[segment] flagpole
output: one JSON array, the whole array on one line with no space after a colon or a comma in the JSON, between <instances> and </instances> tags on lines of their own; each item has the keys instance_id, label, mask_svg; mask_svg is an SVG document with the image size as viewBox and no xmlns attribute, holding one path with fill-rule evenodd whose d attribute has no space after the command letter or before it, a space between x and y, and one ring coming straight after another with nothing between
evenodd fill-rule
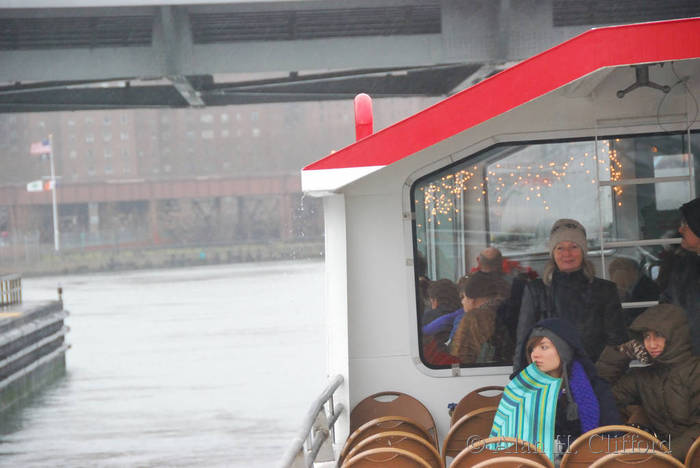
<instances>
[{"instance_id":1,"label":"flagpole","mask_svg":"<svg viewBox=\"0 0 700 468\"><path fill-rule=\"evenodd\" d=\"M50 159L51 179L52 191L52 206L53 220L54 242L54 247L56 252L60 251L59 250L59 236L60 236L58 224L57 207L56 184L54 164L53 151L53 147L52 134L49 134L49 143L50 151L49 155Z\"/></svg>"}]
</instances>

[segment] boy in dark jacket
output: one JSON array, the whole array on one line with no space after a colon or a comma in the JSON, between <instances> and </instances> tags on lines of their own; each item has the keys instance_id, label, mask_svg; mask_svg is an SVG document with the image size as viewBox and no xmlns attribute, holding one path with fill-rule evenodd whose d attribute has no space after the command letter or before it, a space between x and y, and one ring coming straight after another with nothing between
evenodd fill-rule
<instances>
[{"instance_id":1,"label":"boy in dark jacket","mask_svg":"<svg viewBox=\"0 0 700 468\"><path fill-rule=\"evenodd\" d=\"M700 358L693 356L691 352L690 334L686 315L683 310L676 306L668 304L661 304L648 309L635 320L630 327L631 334L644 345L651 358L651 364L646 367L633 368L619 379L612 389L620 409L636 403L642 405L653 428L663 440L669 442L673 456L683 461L690 446L700 434ZM623 371L629 361L628 359L621 368Z\"/></svg>"}]
</instances>

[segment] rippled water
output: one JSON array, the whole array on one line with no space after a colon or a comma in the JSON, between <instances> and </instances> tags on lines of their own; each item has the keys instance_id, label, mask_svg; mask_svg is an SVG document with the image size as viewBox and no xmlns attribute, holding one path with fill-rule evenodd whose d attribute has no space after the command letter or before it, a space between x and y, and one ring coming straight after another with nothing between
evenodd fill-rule
<instances>
[{"instance_id":1,"label":"rippled water","mask_svg":"<svg viewBox=\"0 0 700 468\"><path fill-rule=\"evenodd\" d=\"M24 283L25 299L55 299L57 282L64 287L64 305L71 313L66 375L28 403L4 416L0 432L0 466L26 467L161 466L233 467L274 466L287 446L313 398L325 384L325 338L322 320L323 264L319 262L279 262L93 275L26 279Z\"/></svg>"}]
</instances>

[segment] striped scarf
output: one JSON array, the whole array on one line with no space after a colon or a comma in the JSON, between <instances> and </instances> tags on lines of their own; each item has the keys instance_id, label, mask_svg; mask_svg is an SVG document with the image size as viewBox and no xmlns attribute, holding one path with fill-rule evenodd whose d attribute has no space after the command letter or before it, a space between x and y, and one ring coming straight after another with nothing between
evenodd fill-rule
<instances>
[{"instance_id":1,"label":"striped scarf","mask_svg":"<svg viewBox=\"0 0 700 468\"><path fill-rule=\"evenodd\" d=\"M506 386L495 416L490 437L514 437L531 443L553 460L555 422L557 402L561 385L561 379L552 377L540 371L533 362L521 372Z\"/></svg>"}]
</instances>

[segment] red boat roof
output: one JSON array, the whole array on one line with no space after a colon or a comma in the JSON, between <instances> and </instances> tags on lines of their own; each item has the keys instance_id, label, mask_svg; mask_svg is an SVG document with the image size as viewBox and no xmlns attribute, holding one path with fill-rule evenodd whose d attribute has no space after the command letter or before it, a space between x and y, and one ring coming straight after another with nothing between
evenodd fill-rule
<instances>
[{"instance_id":1,"label":"red boat roof","mask_svg":"<svg viewBox=\"0 0 700 468\"><path fill-rule=\"evenodd\" d=\"M354 174L353 180L380 167L388 165L550 92L605 67L688 59L700 57L700 17L593 29L530 58L440 102L408 118L365 138L305 167L301 174L312 175L314 170L345 169Z\"/></svg>"}]
</instances>

